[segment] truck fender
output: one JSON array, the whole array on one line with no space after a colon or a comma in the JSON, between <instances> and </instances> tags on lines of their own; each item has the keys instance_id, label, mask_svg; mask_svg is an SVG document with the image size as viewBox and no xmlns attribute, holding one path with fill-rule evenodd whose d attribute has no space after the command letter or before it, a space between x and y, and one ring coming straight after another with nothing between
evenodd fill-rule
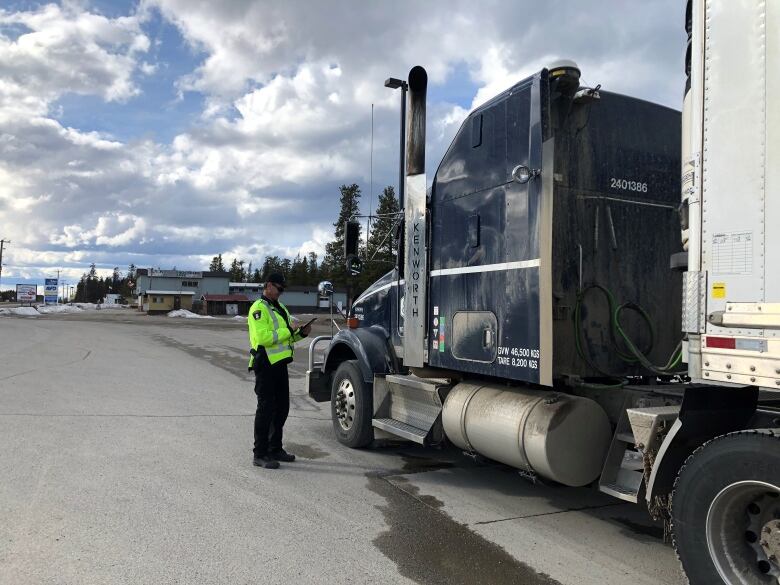
<instances>
[{"instance_id":1,"label":"truck fender","mask_svg":"<svg viewBox=\"0 0 780 585\"><path fill-rule=\"evenodd\" d=\"M372 326L367 328L345 329L338 332L333 338L326 352L323 367L323 373L331 373L337 369L339 364L346 360L356 360L364 380L367 384L373 384L374 374L379 373L387 373L392 370L393 358L389 345L386 331L380 327Z\"/></svg>"},{"instance_id":2,"label":"truck fender","mask_svg":"<svg viewBox=\"0 0 780 585\"><path fill-rule=\"evenodd\" d=\"M731 432L745 429L755 413L758 399L758 388L753 386L740 388L713 386L691 386L685 390L678 418L674 423L664 439L657 453L646 488L646 497L648 504L652 503L655 497L670 494L679 471L688 456L697 448L713 438Z\"/></svg>"}]
</instances>

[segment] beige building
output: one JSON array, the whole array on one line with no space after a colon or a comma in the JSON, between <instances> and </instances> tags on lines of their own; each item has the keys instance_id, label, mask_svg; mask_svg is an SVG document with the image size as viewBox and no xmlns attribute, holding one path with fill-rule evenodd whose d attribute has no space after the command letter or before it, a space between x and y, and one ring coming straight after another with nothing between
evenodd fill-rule
<instances>
[{"instance_id":1,"label":"beige building","mask_svg":"<svg viewBox=\"0 0 780 585\"><path fill-rule=\"evenodd\" d=\"M193 299L195 292L180 291L146 290L143 294L139 295L138 305L140 310L144 311L150 314L166 312L178 309L182 309L191 310Z\"/></svg>"}]
</instances>

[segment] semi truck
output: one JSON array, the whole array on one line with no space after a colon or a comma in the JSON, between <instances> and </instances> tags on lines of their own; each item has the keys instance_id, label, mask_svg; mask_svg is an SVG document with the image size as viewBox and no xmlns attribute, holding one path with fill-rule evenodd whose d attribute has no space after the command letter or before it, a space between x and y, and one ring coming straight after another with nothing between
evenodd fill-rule
<instances>
[{"instance_id":1,"label":"semi truck","mask_svg":"<svg viewBox=\"0 0 780 585\"><path fill-rule=\"evenodd\" d=\"M643 505L670 529L673 546L692 585L780 583L780 261L780 233L773 228L780 215L780 111L771 100L780 93L780 2L756 0L688 0L684 26L688 36L682 112L596 87L583 87L576 63L561 61L523 80L470 113L447 150L429 184L425 167L425 104L427 77L423 67L413 67L403 89L408 91L404 188L397 238L400 250L396 267L365 290L351 305L347 328L310 344L307 390L315 400L330 401L335 437L350 448L368 447L375 439L395 437L425 445L446 444L516 468L524 474L569 486L591 486L618 499ZM350 241L347 255L358 253Z\"/></svg>"}]
</instances>

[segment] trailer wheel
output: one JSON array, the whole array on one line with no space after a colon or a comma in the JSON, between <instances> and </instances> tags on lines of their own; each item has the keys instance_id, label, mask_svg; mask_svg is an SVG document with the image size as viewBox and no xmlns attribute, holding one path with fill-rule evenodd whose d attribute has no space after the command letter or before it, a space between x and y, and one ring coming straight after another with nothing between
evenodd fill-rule
<instances>
[{"instance_id":1,"label":"trailer wheel","mask_svg":"<svg viewBox=\"0 0 780 585\"><path fill-rule=\"evenodd\" d=\"M780 580L780 432L772 430L748 430L717 437L697 449L684 464L677 477L672 498L672 527L674 547L691 585L712 585L716 584L739 585L777 584Z\"/></svg>"},{"instance_id":2,"label":"trailer wheel","mask_svg":"<svg viewBox=\"0 0 780 585\"><path fill-rule=\"evenodd\" d=\"M372 410L373 399L371 386L364 382L356 360L349 360L341 363L337 369L333 378L331 393L331 411L335 435L339 442L349 447L355 448L364 447L373 441Z\"/></svg>"}]
</instances>

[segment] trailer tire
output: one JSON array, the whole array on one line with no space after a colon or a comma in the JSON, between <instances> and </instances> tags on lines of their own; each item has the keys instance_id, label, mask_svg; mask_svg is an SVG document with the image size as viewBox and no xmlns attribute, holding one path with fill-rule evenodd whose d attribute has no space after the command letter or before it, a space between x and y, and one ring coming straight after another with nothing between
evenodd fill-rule
<instances>
[{"instance_id":1,"label":"trailer tire","mask_svg":"<svg viewBox=\"0 0 780 585\"><path fill-rule=\"evenodd\" d=\"M349 360L341 363L334 374L331 389L331 410L334 432L338 441L347 446L353 448L363 447L371 443L374 437L372 422L373 403L372 386L364 382L357 360Z\"/></svg>"},{"instance_id":2,"label":"trailer tire","mask_svg":"<svg viewBox=\"0 0 780 585\"><path fill-rule=\"evenodd\" d=\"M774 582L780 574L777 551L780 539L780 487L780 433L776 430L747 430L720 436L706 443L693 452L682 467L675 482L671 506L673 545L691 585L713 585L722 583L732 585Z\"/></svg>"}]
</instances>

